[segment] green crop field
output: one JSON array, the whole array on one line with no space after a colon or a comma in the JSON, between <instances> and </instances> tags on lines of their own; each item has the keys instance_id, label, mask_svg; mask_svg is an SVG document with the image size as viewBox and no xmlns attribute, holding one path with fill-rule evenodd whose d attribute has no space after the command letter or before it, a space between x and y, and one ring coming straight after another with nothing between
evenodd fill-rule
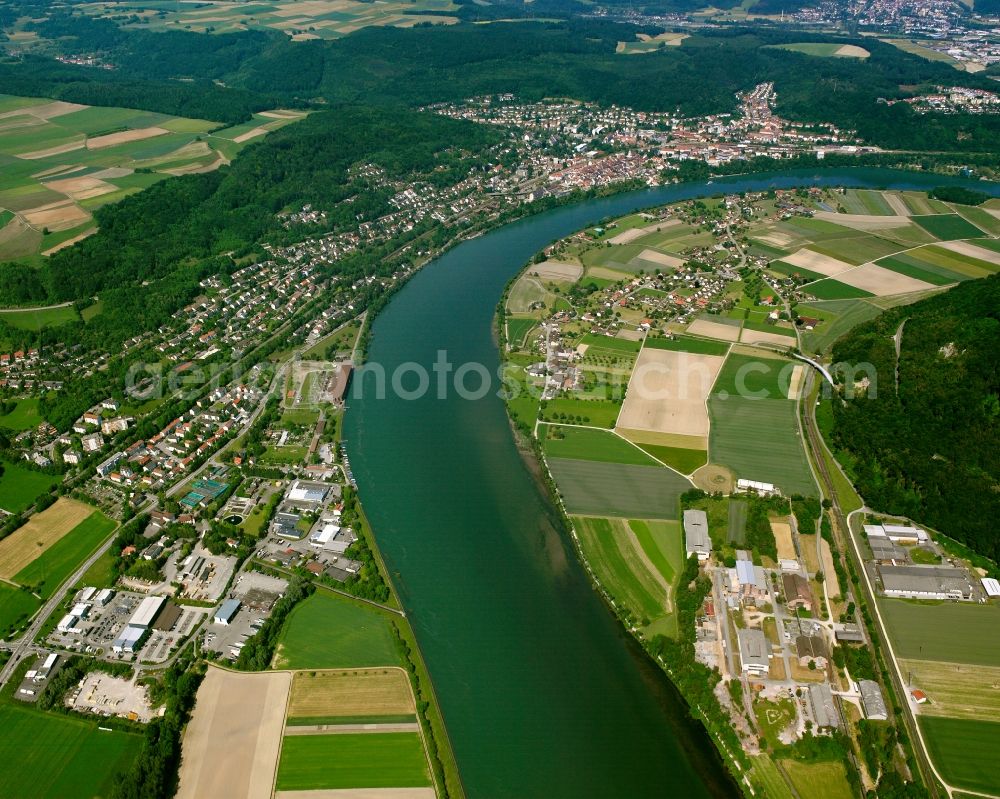
<instances>
[{"instance_id":1,"label":"green crop field","mask_svg":"<svg viewBox=\"0 0 1000 799\"><path fill-rule=\"evenodd\" d=\"M875 235L859 235L852 238L842 238L813 244L808 249L857 265L889 255L899 251L901 247L896 243ZM859 213L867 213L865 210Z\"/></svg>"},{"instance_id":2,"label":"green crop field","mask_svg":"<svg viewBox=\"0 0 1000 799\"><path fill-rule=\"evenodd\" d=\"M10 629L32 615L40 607L41 603L36 597L26 591L12 586L6 583L0 583L0 638L6 638Z\"/></svg>"},{"instance_id":3,"label":"green crop field","mask_svg":"<svg viewBox=\"0 0 1000 799\"><path fill-rule=\"evenodd\" d=\"M730 499L729 503L728 514L727 541L731 544L742 545L745 539L746 528L748 509L748 502L738 499Z\"/></svg>"},{"instance_id":4,"label":"green crop field","mask_svg":"<svg viewBox=\"0 0 1000 799\"><path fill-rule=\"evenodd\" d=\"M854 795L842 763L836 761L807 763L788 759L780 761L782 766L788 774L800 797L808 797L808 799L853 799Z\"/></svg>"},{"instance_id":5,"label":"green crop field","mask_svg":"<svg viewBox=\"0 0 1000 799\"><path fill-rule=\"evenodd\" d=\"M99 722L40 712L19 706L14 701L0 706L0 727L4 733L0 738L0 796L22 799L87 799L110 796L120 772L128 767L137 755L142 742L140 735L118 731L98 731Z\"/></svg>"},{"instance_id":6,"label":"green crop field","mask_svg":"<svg viewBox=\"0 0 1000 799\"><path fill-rule=\"evenodd\" d=\"M680 494L691 488L691 483L667 468L552 458L548 460L549 467L562 495L568 512L581 515L618 516L628 518L672 519L678 518Z\"/></svg>"},{"instance_id":7,"label":"green crop field","mask_svg":"<svg viewBox=\"0 0 1000 799\"><path fill-rule=\"evenodd\" d=\"M655 462L637 447L612 432L587 428L557 425L542 425L539 431L539 436L543 443L543 448L547 457L655 466Z\"/></svg>"},{"instance_id":8,"label":"green crop field","mask_svg":"<svg viewBox=\"0 0 1000 799\"><path fill-rule=\"evenodd\" d=\"M690 474L707 463L707 451L701 450L641 443L637 445L658 460L685 475Z\"/></svg>"},{"instance_id":9,"label":"green crop field","mask_svg":"<svg viewBox=\"0 0 1000 799\"><path fill-rule=\"evenodd\" d=\"M729 343L709 339L703 339L690 336L677 336L673 338L646 338L644 346L648 348L686 352L695 354L718 355L725 355L729 349Z\"/></svg>"},{"instance_id":10,"label":"green crop field","mask_svg":"<svg viewBox=\"0 0 1000 799\"><path fill-rule=\"evenodd\" d=\"M909 261L929 269L936 266L970 278L980 278L997 272L1000 267L1000 258L985 260L948 250L940 246L926 246L908 252L901 256L904 260Z\"/></svg>"},{"instance_id":11,"label":"green crop field","mask_svg":"<svg viewBox=\"0 0 1000 799\"><path fill-rule=\"evenodd\" d=\"M524 339L528 332L538 324L538 320L533 318L524 318L508 316L506 319L507 333L508 340L514 347L523 347Z\"/></svg>"},{"instance_id":12,"label":"green crop field","mask_svg":"<svg viewBox=\"0 0 1000 799\"><path fill-rule=\"evenodd\" d=\"M805 285L803 291L814 296L820 300L854 299L874 296L870 293L830 278Z\"/></svg>"},{"instance_id":13,"label":"green crop field","mask_svg":"<svg viewBox=\"0 0 1000 799\"><path fill-rule=\"evenodd\" d=\"M0 508L13 513L19 513L32 505L39 495L48 491L60 481L58 477L29 469L10 461L0 460L3 470L0 480Z\"/></svg>"},{"instance_id":14,"label":"green crop field","mask_svg":"<svg viewBox=\"0 0 1000 799\"><path fill-rule=\"evenodd\" d=\"M984 235L981 230L957 214L933 214L935 215L917 216L910 217L913 221L938 238L944 240L952 240L978 237Z\"/></svg>"},{"instance_id":15,"label":"green crop field","mask_svg":"<svg viewBox=\"0 0 1000 799\"><path fill-rule=\"evenodd\" d=\"M981 208L971 206L955 205L954 210L964 218L977 227L994 236L1000 236L1000 220Z\"/></svg>"},{"instance_id":16,"label":"green crop field","mask_svg":"<svg viewBox=\"0 0 1000 799\"><path fill-rule=\"evenodd\" d=\"M40 401L36 398L26 398L17 401L14 409L8 414L0 416L0 427L16 431L21 431L37 427L42 421L38 408Z\"/></svg>"},{"instance_id":17,"label":"green crop field","mask_svg":"<svg viewBox=\"0 0 1000 799\"><path fill-rule=\"evenodd\" d=\"M765 754L750 757L752 764L749 773L750 780L759 791L763 791L762 795L770 799L794 799L790 788L771 758Z\"/></svg>"},{"instance_id":18,"label":"green crop field","mask_svg":"<svg viewBox=\"0 0 1000 799\"><path fill-rule=\"evenodd\" d=\"M787 263L779 259L771 261L768 265L769 269L781 275L788 276L798 275L806 279L814 281L818 281L824 278L823 274L809 270L803 267Z\"/></svg>"},{"instance_id":19,"label":"green crop field","mask_svg":"<svg viewBox=\"0 0 1000 799\"><path fill-rule=\"evenodd\" d=\"M1000 636L995 635L1000 626L1000 606L957 603L944 603L916 602L898 599L883 598L879 600L880 609L888 625L897 657L918 660L936 660L977 665L1000 666Z\"/></svg>"},{"instance_id":20,"label":"green crop field","mask_svg":"<svg viewBox=\"0 0 1000 799\"><path fill-rule=\"evenodd\" d=\"M713 395L709 400L709 410L711 421L710 446L710 462L722 464L734 471L736 477L775 483L785 494L816 495L817 491L805 454L797 423L795 402L783 400L756 400L734 397L723 400Z\"/></svg>"},{"instance_id":21,"label":"green crop field","mask_svg":"<svg viewBox=\"0 0 1000 799\"><path fill-rule=\"evenodd\" d=\"M431 785L426 759L420 737L417 733L400 732L396 733L368 733L290 736L283 739L276 785L278 791L296 791L330 789L420 787Z\"/></svg>"},{"instance_id":22,"label":"green crop field","mask_svg":"<svg viewBox=\"0 0 1000 799\"><path fill-rule=\"evenodd\" d=\"M553 422L564 421L609 428L615 426L622 404L611 400L591 400L572 398L556 398L545 402L541 408L542 420Z\"/></svg>"},{"instance_id":23,"label":"green crop field","mask_svg":"<svg viewBox=\"0 0 1000 799\"><path fill-rule=\"evenodd\" d=\"M109 588L113 587L113 566L115 555L110 549L94 562L79 582L81 586L90 586L100 588Z\"/></svg>"},{"instance_id":24,"label":"green crop field","mask_svg":"<svg viewBox=\"0 0 1000 799\"><path fill-rule=\"evenodd\" d=\"M986 721L920 716L918 720L933 761L945 779L955 786L969 790L993 794L1000 793L1000 761L997 757L997 743L1000 739L1000 723Z\"/></svg>"},{"instance_id":25,"label":"green crop field","mask_svg":"<svg viewBox=\"0 0 1000 799\"><path fill-rule=\"evenodd\" d=\"M900 255L881 259L876 263L883 268L936 285L946 285L970 279L970 276L954 272L943 267L939 267L927 262L923 262L904 253Z\"/></svg>"},{"instance_id":26,"label":"green crop field","mask_svg":"<svg viewBox=\"0 0 1000 799\"><path fill-rule=\"evenodd\" d=\"M622 519L583 517L574 517L573 521L586 557L601 582L614 598L632 613L633 617L645 626L666 615L668 598L668 592L663 583L649 571L640 554L640 544Z\"/></svg>"},{"instance_id":27,"label":"green crop field","mask_svg":"<svg viewBox=\"0 0 1000 799\"><path fill-rule=\"evenodd\" d=\"M601 335L591 334L586 334L579 343L598 349L611 350L617 353L630 354L638 353L641 347L641 343L637 341L633 341Z\"/></svg>"},{"instance_id":28,"label":"green crop field","mask_svg":"<svg viewBox=\"0 0 1000 799\"><path fill-rule=\"evenodd\" d=\"M39 557L16 574L14 580L22 585L38 586L38 591L44 599L49 598L58 587L108 536L118 524L99 511L96 511L77 525L48 549Z\"/></svg>"},{"instance_id":29,"label":"green crop field","mask_svg":"<svg viewBox=\"0 0 1000 799\"><path fill-rule=\"evenodd\" d=\"M682 572L685 564L683 534L680 522L659 520L629 520L628 524L647 557L667 583L674 587Z\"/></svg>"},{"instance_id":30,"label":"green crop field","mask_svg":"<svg viewBox=\"0 0 1000 799\"><path fill-rule=\"evenodd\" d=\"M791 361L760 355L734 354L729 355L712 388L711 397L718 399L725 397L743 398L782 399L787 397L789 381L796 366L801 369L801 365Z\"/></svg>"},{"instance_id":31,"label":"green crop field","mask_svg":"<svg viewBox=\"0 0 1000 799\"><path fill-rule=\"evenodd\" d=\"M282 630L274 664L276 668L302 669L319 668L341 668L398 665L399 657L395 644L390 621L379 612L347 599L319 590L294 608Z\"/></svg>"}]
</instances>

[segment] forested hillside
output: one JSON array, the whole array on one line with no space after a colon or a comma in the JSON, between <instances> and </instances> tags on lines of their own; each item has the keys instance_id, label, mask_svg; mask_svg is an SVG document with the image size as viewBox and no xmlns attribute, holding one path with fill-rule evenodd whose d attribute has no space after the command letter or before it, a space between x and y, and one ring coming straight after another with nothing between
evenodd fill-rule
<instances>
[{"instance_id":1,"label":"forested hillside","mask_svg":"<svg viewBox=\"0 0 1000 799\"><path fill-rule=\"evenodd\" d=\"M1000 560L1000 412L1000 274L987 279L965 282L948 292L907 307L894 309L853 331L834 347L834 360L857 364L869 362L877 368L877 390L841 405L835 402L834 444L852 454L857 485L867 504L877 510L904 514L940 530L993 559ZM904 320L897 392L894 385L895 352L893 336Z\"/></svg>"},{"instance_id":2,"label":"forested hillside","mask_svg":"<svg viewBox=\"0 0 1000 799\"><path fill-rule=\"evenodd\" d=\"M1000 134L998 116L929 114L916 118L908 104L884 105L877 100L907 96L940 84L996 89L989 77L956 71L945 63L925 60L872 38L856 41L872 53L868 59L821 58L772 46L784 43L831 40L823 35L762 28L736 28L698 31L680 45L634 58L615 54L617 43L654 29L595 20L572 19L560 22L419 27L411 29L370 27L338 40L294 42L281 33L250 32L212 36L181 31L162 33L118 28L113 22L76 15L70 10L53 10L46 20L31 24L32 29L65 53L97 52L119 69L112 71L74 67L72 72L35 62L8 66L0 75L9 92L54 95L25 87L25 80L75 81L59 87L64 99L79 99L84 91L81 82L98 81L104 91L118 81L144 83L162 93L195 75L205 81L203 92L214 86L228 118L240 106L250 109L259 95L297 103L402 103L413 105L496 92L514 92L527 99L562 96L660 111L680 110L691 115L732 111L736 93L768 80L775 82L781 114L805 121L827 121L858 132L866 141L886 148L974 152L990 151ZM171 113L205 116L190 109L170 108ZM115 103L135 107L135 103L116 98Z\"/></svg>"}]
</instances>

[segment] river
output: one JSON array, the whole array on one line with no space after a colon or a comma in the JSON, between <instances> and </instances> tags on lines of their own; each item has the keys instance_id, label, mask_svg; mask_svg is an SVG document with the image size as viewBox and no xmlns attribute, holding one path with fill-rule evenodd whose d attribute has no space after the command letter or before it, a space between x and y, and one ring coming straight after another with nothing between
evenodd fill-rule
<instances>
[{"instance_id":1,"label":"river","mask_svg":"<svg viewBox=\"0 0 1000 799\"><path fill-rule=\"evenodd\" d=\"M689 716L671 683L624 630L593 590L552 505L516 449L503 404L494 391L479 399L463 399L452 390L438 400L435 373L431 372L431 390L419 399L407 399L390 390L380 399L371 380L354 382L345 423L347 446L366 512L429 667L467 793L473 799L549 797L697 797L738 795L706 734ZM368 360L389 372L409 361L429 369L442 349L452 364L480 363L495 374L499 358L493 334L493 316L504 286L541 247L597 221L654 205L708 195L804 185L844 185L923 190L946 182L940 177L879 169L847 168L811 173L805 170L643 190L559 208L506 226L455 247L424 268L392 300L375 321ZM412 372L401 382L405 391L417 387ZM479 380L470 375L465 385L475 389Z\"/></svg>"}]
</instances>

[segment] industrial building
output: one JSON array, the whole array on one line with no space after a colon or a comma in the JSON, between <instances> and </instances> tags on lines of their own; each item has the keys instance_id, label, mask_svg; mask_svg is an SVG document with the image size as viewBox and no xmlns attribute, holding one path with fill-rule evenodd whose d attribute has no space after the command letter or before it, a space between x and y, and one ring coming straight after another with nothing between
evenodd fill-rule
<instances>
[{"instance_id":1,"label":"industrial building","mask_svg":"<svg viewBox=\"0 0 1000 799\"><path fill-rule=\"evenodd\" d=\"M984 591L988 597L993 598L1000 597L1000 581L994 578L982 578L981 582Z\"/></svg>"},{"instance_id":2,"label":"industrial building","mask_svg":"<svg viewBox=\"0 0 1000 799\"><path fill-rule=\"evenodd\" d=\"M826 669L829 653L825 638L820 634L818 635L800 635L796 637L795 642L796 656L801 666L806 667L810 661L814 662L817 669Z\"/></svg>"},{"instance_id":3,"label":"industrial building","mask_svg":"<svg viewBox=\"0 0 1000 799\"><path fill-rule=\"evenodd\" d=\"M829 684L824 682L810 685L808 691L808 698L815 724L819 728L840 728L840 716Z\"/></svg>"},{"instance_id":4,"label":"industrial building","mask_svg":"<svg viewBox=\"0 0 1000 799\"><path fill-rule=\"evenodd\" d=\"M880 687L877 682L869 680L859 680L858 685L862 699L862 703L864 707L866 718L876 720L888 720L888 715L887 710L883 696Z\"/></svg>"},{"instance_id":5,"label":"industrial building","mask_svg":"<svg viewBox=\"0 0 1000 799\"><path fill-rule=\"evenodd\" d=\"M736 492L747 493L755 493L762 496L773 496L781 493L774 484L766 482L757 481L741 478L737 480Z\"/></svg>"},{"instance_id":6,"label":"industrial building","mask_svg":"<svg viewBox=\"0 0 1000 799\"><path fill-rule=\"evenodd\" d=\"M162 611L167 601L165 597L154 597L144 597L126 625L112 644L113 651L118 654L133 654L140 649L153 624Z\"/></svg>"},{"instance_id":7,"label":"industrial building","mask_svg":"<svg viewBox=\"0 0 1000 799\"><path fill-rule=\"evenodd\" d=\"M769 671L770 646L762 630L753 628L737 630L737 634L741 663L743 672L755 676L766 676Z\"/></svg>"},{"instance_id":8,"label":"industrial building","mask_svg":"<svg viewBox=\"0 0 1000 799\"><path fill-rule=\"evenodd\" d=\"M926 531L919 528L907 525L886 525L870 524L864 526L864 530L869 539L878 538L885 538L896 543L913 545L930 542L930 538Z\"/></svg>"},{"instance_id":9,"label":"industrial building","mask_svg":"<svg viewBox=\"0 0 1000 799\"><path fill-rule=\"evenodd\" d=\"M972 598L974 587L972 579L965 569L949 566L917 565L880 565L879 570L885 595L893 597L917 599L944 599L967 600Z\"/></svg>"},{"instance_id":10,"label":"industrial building","mask_svg":"<svg viewBox=\"0 0 1000 799\"><path fill-rule=\"evenodd\" d=\"M697 556L699 561L706 561L710 556L712 549L711 539L709 535L707 515L705 511L694 509L685 509L683 517L683 523L685 535L685 551L688 558L693 554Z\"/></svg>"},{"instance_id":11,"label":"industrial building","mask_svg":"<svg viewBox=\"0 0 1000 799\"><path fill-rule=\"evenodd\" d=\"M286 499L293 502L301 502L315 504L322 503L326 497L331 487L327 484L323 483L299 480L295 480L290 487L286 495Z\"/></svg>"},{"instance_id":12,"label":"industrial building","mask_svg":"<svg viewBox=\"0 0 1000 799\"><path fill-rule=\"evenodd\" d=\"M235 599L227 599L216 611L213 618L213 624L229 625L241 607L240 601Z\"/></svg>"}]
</instances>

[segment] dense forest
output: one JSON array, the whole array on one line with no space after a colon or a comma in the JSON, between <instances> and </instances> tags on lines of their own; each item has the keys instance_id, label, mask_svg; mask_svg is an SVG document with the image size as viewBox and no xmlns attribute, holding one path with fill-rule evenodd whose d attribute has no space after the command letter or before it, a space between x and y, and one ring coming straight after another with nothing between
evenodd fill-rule
<instances>
[{"instance_id":1,"label":"dense forest","mask_svg":"<svg viewBox=\"0 0 1000 799\"><path fill-rule=\"evenodd\" d=\"M1000 560L1000 537L995 528L1000 512L1000 352L1000 274L983 280L969 281L948 292L909 306L891 310L847 335L834 348L834 361L875 366L878 386L843 404L834 402L834 445L850 453L856 483L867 504L877 510L909 516L941 531L994 560ZM899 369L899 386L896 390L894 334L904 321Z\"/></svg>"}]
</instances>

